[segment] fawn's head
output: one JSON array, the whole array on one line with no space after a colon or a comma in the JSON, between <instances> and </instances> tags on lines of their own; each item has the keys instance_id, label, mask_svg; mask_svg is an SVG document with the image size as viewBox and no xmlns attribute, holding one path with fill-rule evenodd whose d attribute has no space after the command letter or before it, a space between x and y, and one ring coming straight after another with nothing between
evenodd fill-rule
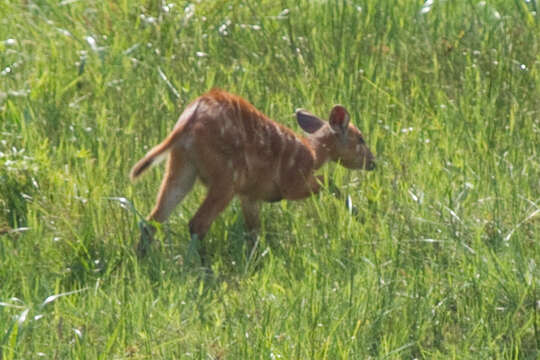
<instances>
[{"instance_id":1,"label":"fawn's head","mask_svg":"<svg viewBox=\"0 0 540 360\"><path fill-rule=\"evenodd\" d=\"M302 129L308 133L308 137L317 139L320 146L327 149L330 160L339 162L349 169L356 169L373 170L375 167L375 158L365 142L362 134L354 125L350 123L350 117L348 111L341 105L335 105L331 110L328 123L322 120L316 116L304 110L296 110L297 120Z\"/></svg>"}]
</instances>

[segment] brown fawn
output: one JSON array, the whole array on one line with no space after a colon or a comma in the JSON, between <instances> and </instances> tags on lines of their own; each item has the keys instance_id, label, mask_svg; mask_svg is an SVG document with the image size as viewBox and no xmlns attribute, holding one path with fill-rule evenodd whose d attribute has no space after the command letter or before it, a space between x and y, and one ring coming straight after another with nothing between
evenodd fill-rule
<instances>
[{"instance_id":1,"label":"brown fawn","mask_svg":"<svg viewBox=\"0 0 540 360\"><path fill-rule=\"evenodd\" d=\"M163 142L151 149L133 168L130 175L133 181L152 165L168 156L167 168L157 198L157 202L147 220L163 223L191 189L197 177L207 188L206 198L188 224L191 238L202 240L215 219L226 207L236 194L240 198L246 229L254 235L260 226L259 213L261 201L274 202L282 199L297 200L318 192L321 186L321 177L313 175L326 161L336 161L348 168L371 170L375 168L374 157L364 140L361 132L349 122L350 115L342 105L336 105L332 108L328 123L303 110L296 110L297 122L308 135L302 138L288 128L271 120L243 98L220 90L215 89L194 100L183 112L172 131ZM151 239L155 229L150 225L145 225L142 230L139 252L145 253L144 237ZM199 250L203 259L204 247Z\"/></svg>"}]
</instances>

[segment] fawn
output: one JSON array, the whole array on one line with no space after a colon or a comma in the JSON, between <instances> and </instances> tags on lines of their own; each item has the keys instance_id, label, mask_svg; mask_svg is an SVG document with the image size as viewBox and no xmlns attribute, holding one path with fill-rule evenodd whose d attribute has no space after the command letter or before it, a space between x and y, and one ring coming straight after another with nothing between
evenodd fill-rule
<instances>
[{"instance_id":1,"label":"fawn","mask_svg":"<svg viewBox=\"0 0 540 360\"><path fill-rule=\"evenodd\" d=\"M364 140L361 132L349 122L350 115L342 105L336 105L332 108L328 123L303 110L296 110L297 122L308 135L302 138L288 128L271 120L243 98L221 90L214 89L193 101L183 112L172 131L163 142L151 149L132 169L130 176L133 181L152 165L168 156L167 168L157 198L157 202L147 219L151 221L164 222L176 206L192 188L197 177L207 188L206 198L188 224L191 237L202 240L215 219L226 207L236 194L240 198L246 229L254 235L260 226L259 213L261 201L272 202L284 199L295 200L305 198L320 191L321 179L313 173L328 161L336 161L348 168L371 170L375 168L374 157ZM144 237L151 239L155 229L150 225L145 225L142 230L139 252L145 253ZM200 252L202 260L205 247L201 246Z\"/></svg>"}]
</instances>

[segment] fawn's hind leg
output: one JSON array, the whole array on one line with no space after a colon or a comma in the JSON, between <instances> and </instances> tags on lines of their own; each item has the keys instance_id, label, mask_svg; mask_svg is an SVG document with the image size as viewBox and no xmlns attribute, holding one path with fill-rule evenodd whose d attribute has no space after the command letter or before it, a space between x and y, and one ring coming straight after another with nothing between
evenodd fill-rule
<instances>
[{"instance_id":1,"label":"fawn's hind leg","mask_svg":"<svg viewBox=\"0 0 540 360\"><path fill-rule=\"evenodd\" d=\"M200 243L198 251L203 264L204 265L208 265L208 261L204 245L202 241L216 217L223 211L233 198L234 194L233 186L225 181L212 184L208 187L208 191L203 202L189 223L189 229L192 240Z\"/></svg>"},{"instance_id":2,"label":"fawn's hind leg","mask_svg":"<svg viewBox=\"0 0 540 360\"><path fill-rule=\"evenodd\" d=\"M156 204L147 219L149 221L164 222L170 215L174 209L183 199L192 188L197 176L195 167L178 152L173 149L169 155L166 172L163 179L157 198ZM155 229L151 226L145 226L142 230L141 239L138 246L138 251L142 256L146 251L147 243L152 240Z\"/></svg>"}]
</instances>

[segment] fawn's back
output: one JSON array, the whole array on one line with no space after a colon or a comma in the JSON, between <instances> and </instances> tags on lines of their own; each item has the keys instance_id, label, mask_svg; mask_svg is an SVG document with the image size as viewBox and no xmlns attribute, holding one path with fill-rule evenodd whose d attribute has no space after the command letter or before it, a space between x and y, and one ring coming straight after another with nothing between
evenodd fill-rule
<instances>
[{"instance_id":1,"label":"fawn's back","mask_svg":"<svg viewBox=\"0 0 540 360\"><path fill-rule=\"evenodd\" d=\"M292 178L301 177L305 178L313 167L313 152L303 139L287 128L271 120L242 98L220 91L214 90L198 99L193 105L197 108L183 130L185 134L180 142L180 149L195 166L199 177L208 186L224 177L229 178L232 182L236 193L259 200L272 201L281 199L283 191L289 186L287 182Z\"/></svg>"}]
</instances>

